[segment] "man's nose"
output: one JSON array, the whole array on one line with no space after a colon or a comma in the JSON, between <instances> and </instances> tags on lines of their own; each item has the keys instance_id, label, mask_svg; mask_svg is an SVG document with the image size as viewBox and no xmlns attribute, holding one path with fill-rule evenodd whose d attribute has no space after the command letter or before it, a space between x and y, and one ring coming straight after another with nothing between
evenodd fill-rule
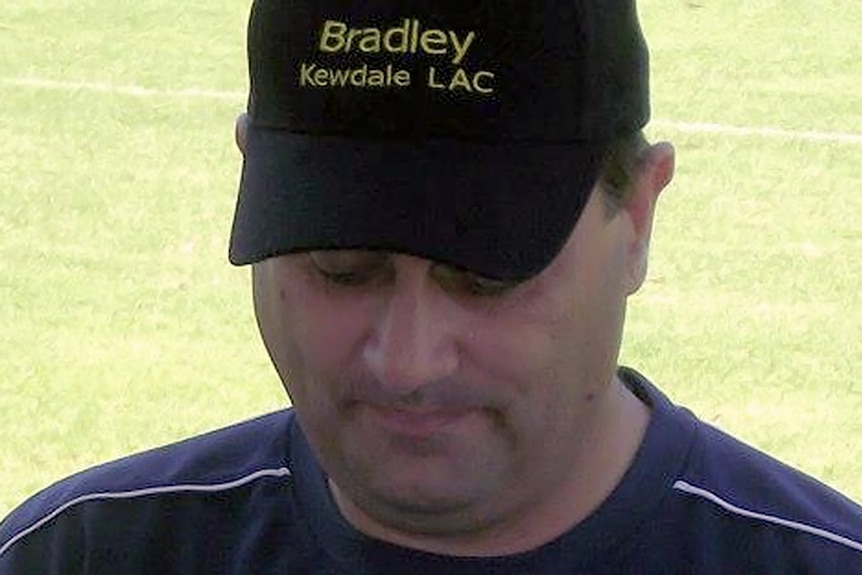
<instances>
[{"instance_id":1,"label":"man's nose","mask_svg":"<svg viewBox=\"0 0 862 575\"><path fill-rule=\"evenodd\" d=\"M415 274L410 277L398 280L380 306L377 319L363 351L366 364L381 386L398 395L406 395L430 383L452 376L458 368L459 356L456 322L452 314L456 311L444 292L426 275Z\"/></svg>"}]
</instances>

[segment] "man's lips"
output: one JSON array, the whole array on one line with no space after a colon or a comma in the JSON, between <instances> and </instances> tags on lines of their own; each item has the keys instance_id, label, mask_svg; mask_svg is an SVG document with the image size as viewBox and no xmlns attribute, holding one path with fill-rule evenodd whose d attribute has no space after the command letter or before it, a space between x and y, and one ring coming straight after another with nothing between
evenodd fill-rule
<instances>
[{"instance_id":1,"label":"man's lips","mask_svg":"<svg viewBox=\"0 0 862 575\"><path fill-rule=\"evenodd\" d=\"M379 425L387 432L419 438L429 437L463 421L471 415L475 414L476 409L466 408L417 408L384 406L365 404L365 408L375 424Z\"/></svg>"}]
</instances>

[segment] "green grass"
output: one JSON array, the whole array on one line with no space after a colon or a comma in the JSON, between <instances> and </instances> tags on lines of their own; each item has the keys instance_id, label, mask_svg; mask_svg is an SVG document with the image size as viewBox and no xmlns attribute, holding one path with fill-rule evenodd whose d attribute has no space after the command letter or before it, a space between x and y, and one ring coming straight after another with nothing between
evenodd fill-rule
<instances>
[{"instance_id":1,"label":"green grass","mask_svg":"<svg viewBox=\"0 0 862 575\"><path fill-rule=\"evenodd\" d=\"M650 281L632 302L623 359L648 373L677 399L707 419L862 500L862 388L854 369L862 356L862 225L858 224L862 209L862 143L809 142L771 137L718 135L654 129L650 135L675 142L679 154L676 182L661 200L653 246ZM795 130L862 134L862 35L862 6L826 1L683 1L670 3L654 0L640 3L653 58L654 117L685 122L709 122L733 126L764 126Z\"/></svg>"},{"instance_id":2,"label":"green grass","mask_svg":"<svg viewBox=\"0 0 862 575\"><path fill-rule=\"evenodd\" d=\"M232 141L233 116L242 108L246 79L244 45L246 5L225 0L204 3L23 0L0 9L0 414L0 468L4 473L0 516L31 492L81 467L285 405L283 394L258 339L251 310L247 270L230 268L225 257L239 163ZM862 388L853 371L862 356L862 225L862 144L698 133L657 126L650 136L672 140L678 148L678 177L659 205L649 283L631 303L623 358L699 414L862 500ZM862 134L862 5L823 0L761 1L640 1L653 58L654 116L663 120ZM236 99L99 92L83 86L51 89L11 84L9 78L137 86L165 90L201 89L238 93Z\"/></svg>"}]
</instances>

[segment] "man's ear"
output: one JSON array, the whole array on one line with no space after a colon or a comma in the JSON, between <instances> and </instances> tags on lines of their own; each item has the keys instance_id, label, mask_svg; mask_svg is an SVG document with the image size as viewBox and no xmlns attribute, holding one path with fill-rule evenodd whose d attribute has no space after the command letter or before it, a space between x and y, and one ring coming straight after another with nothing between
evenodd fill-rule
<instances>
[{"instance_id":1,"label":"man's ear","mask_svg":"<svg viewBox=\"0 0 862 575\"><path fill-rule=\"evenodd\" d=\"M675 151L671 144L663 142L651 146L641 153L639 169L633 183L634 188L628 201L623 208L631 222L633 234L629 245L628 262L627 294L631 295L638 290L646 278L650 240L656 203L661 192L671 181L674 173L675 159Z\"/></svg>"},{"instance_id":2,"label":"man's ear","mask_svg":"<svg viewBox=\"0 0 862 575\"><path fill-rule=\"evenodd\" d=\"M240 152L244 155L246 154L247 144L247 136L249 120L248 114L242 113L237 118L235 124L235 143Z\"/></svg>"}]
</instances>

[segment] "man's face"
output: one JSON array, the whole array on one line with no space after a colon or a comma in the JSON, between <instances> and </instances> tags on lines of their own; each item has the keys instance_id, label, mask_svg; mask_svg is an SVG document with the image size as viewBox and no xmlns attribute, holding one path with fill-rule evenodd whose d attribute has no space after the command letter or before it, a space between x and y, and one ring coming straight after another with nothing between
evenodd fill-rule
<instances>
[{"instance_id":1,"label":"man's face","mask_svg":"<svg viewBox=\"0 0 862 575\"><path fill-rule=\"evenodd\" d=\"M567 244L552 263L536 277L517 285L502 284L408 255L363 251L324 251L276 257L254 266L255 309L265 344L292 400L302 427L332 483L336 499L349 518L403 532L432 536L490 528L541 507L559 493L577 491L577 482L596 475L601 449L615 444L613 437L621 394L614 376L627 295L637 288L638 231L627 210L609 218L599 192L594 192Z\"/></svg>"}]
</instances>

